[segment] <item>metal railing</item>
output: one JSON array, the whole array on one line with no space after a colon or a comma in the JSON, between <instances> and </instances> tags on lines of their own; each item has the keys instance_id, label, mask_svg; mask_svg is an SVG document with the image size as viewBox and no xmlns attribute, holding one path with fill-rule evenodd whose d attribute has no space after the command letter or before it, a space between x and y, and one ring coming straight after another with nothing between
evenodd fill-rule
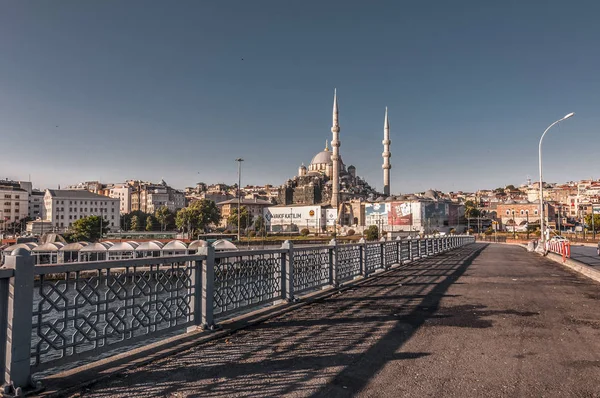
<instances>
[{"instance_id":1,"label":"metal railing","mask_svg":"<svg viewBox=\"0 0 600 398\"><path fill-rule=\"evenodd\" d=\"M174 333L183 333L191 328L214 329L215 321L282 302L289 302L309 293L331 287L421 258L433 255L474 242L472 236L451 236L437 238L409 239L340 245L333 239L327 246L297 247L287 241L279 249L216 252L212 247L201 248L198 254L166 257L42 265L34 265L34 259L26 250L18 249L6 258L5 266L0 269L0 371L4 384L16 388L31 384L31 374L59 366L77 365L84 359L96 358L110 350Z\"/></svg>"}]
</instances>

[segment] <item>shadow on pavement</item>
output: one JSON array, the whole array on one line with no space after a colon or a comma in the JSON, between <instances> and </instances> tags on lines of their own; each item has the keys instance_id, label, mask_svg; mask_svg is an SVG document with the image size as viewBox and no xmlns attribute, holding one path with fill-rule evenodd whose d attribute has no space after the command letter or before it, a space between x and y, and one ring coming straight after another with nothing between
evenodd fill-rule
<instances>
[{"instance_id":1,"label":"shadow on pavement","mask_svg":"<svg viewBox=\"0 0 600 398\"><path fill-rule=\"evenodd\" d=\"M238 332L228 337L197 346L176 356L125 372L81 391L77 396L110 397L172 396L215 397L239 396L252 397L272 397L285 395L323 397L356 395L387 362L423 357L432 354L427 352L399 352L404 343L427 321L451 326L472 327L490 327L489 321L480 319L491 314L483 308L455 309L438 313L441 302L450 286L463 275L476 257L486 248L487 244L474 244L438 256L422 260L368 280L345 291ZM468 312L468 318L456 318L456 312L463 314Z\"/></svg>"}]
</instances>

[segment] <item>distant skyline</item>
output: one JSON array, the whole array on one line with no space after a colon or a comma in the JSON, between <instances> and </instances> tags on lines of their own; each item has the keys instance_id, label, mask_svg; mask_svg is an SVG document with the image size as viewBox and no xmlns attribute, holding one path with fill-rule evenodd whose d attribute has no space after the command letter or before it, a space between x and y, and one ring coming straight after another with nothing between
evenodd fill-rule
<instances>
[{"instance_id":1,"label":"distant skyline","mask_svg":"<svg viewBox=\"0 0 600 398\"><path fill-rule=\"evenodd\" d=\"M51 2L20 0L0 3L0 136L4 145L0 161L0 178L31 179L37 188L54 188L84 181L121 182L127 179L164 180L179 189L200 182L234 184L237 180L236 157L243 157L242 185L281 184L296 174L301 163L308 164L330 138L332 95L337 87L340 106L340 153L346 165L356 165L357 174L382 191L383 111L389 107L391 146L391 192L396 194L437 189L444 192L498 187L538 179L537 144L546 126L572 111L577 116L553 128L544 139L544 180L557 182L597 178L600 116L600 51L598 47L600 3L592 1L514 1L398 2L326 1L281 2L276 0L207 2L195 1L117 1L88 2L56 0Z\"/></svg>"}]
</instances>

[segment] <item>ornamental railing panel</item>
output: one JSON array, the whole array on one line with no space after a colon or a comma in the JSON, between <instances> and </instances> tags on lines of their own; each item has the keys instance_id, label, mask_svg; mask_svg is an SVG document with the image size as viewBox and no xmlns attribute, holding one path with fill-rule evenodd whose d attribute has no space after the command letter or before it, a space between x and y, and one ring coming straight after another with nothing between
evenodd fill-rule
<instances>
[{"instance_id":1,"label":"ornamental railing panel","mask_svg":"<svg viewBox=\"0 0 600 398\"><path fill-rule=\"evenodd\" d=\"M389 241L384 243L385 266L388 267L399 263L399 245L401 241Z\"/></svg>"},{"instance_id":2,"label":"ornamental railing panel","mask_svg":"<svg viewBox=\"0 0 600 398\"><path fill-rule=\"evenodd\" d=\"M315 248L294 248L293 252L294 294L297 294L318 289L329 284L331 275L330 276L331 249L328 247L317 247Z\"/></svg>"},{"instance_id":3,"label":"ornamental railing panel","mask_svg":"<svg viewBox=\"0 0 600 398\"><path fill-rule=\"evenodd\" d=\"M181 261L162 258L160 263L147 265L138 260L130 267L125 260L123 265L103 266L102 262L53 267L42 266L36 267L36 273L39 277L34 286L31 356L32 369L39 370L106 351L123 343L165 333L177 329L182 329L193 323L192 302L196 290L192 283L195 261Z\"/></svg>"},{"instance_id":4,"label":"ornamental railing panel","mask_svg":"<svg viewBox=\"0 0 600 398\"><path fill-rule=\"evenodd\" d=\"M336 273L338 282L343 282L360 275L361 267L361 245L350 244L337 247L337 264Z\"/></svg>"},{"instance_id":5,"label":"ornamental railing panel","mask_svg":"<svg viewBox=\"0 0 600 398\"><path fill-rule=\"evenodd\" d=\"M283 253L278 250L270 251L266 250L256 254L248 254L236 256L234 252L227 253L227 257L221 257L215 258L214 271L214 314L215 318L236 312L240 312L252 308L271 303L282 298L282 265Z\"/></svg>"},{"instance_id":6,"label":"ornamental railing panel","mask_svg":"<svg viewBox=\"0 0 600 398\"><path fill-rule=\"evenodd\" d=\"M366 268L367 272L372 272L380 268L383 268L384 264L382 264L381 257L382 243L367 243L365 246L365 258Z\"/></svg>"},{"instance_id":7,"label":"ornamental railing panel","mask_svg":"<svg viewBox=\"0 0 600 398\"><path fill-rule=\"evenodd\" d=\"M399 241L400 247L401 248L400 253L400 261L402 262L406 262L410 260L410 256L409 249L410 244L408 240L406 239L402 239L404 240Z\"/></svg>"}]
</instances>

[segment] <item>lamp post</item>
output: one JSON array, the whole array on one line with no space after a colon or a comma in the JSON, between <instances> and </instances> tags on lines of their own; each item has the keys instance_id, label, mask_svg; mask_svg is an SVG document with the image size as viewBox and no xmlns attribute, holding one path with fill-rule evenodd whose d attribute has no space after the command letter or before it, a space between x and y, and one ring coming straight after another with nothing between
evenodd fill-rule
<instances>
[{"instance_id":1,"label":"lamp post","mask_svg":"<svg viewBox=\"0 0 600 398\"><path fill-rule=\"evenodd\" d=\"M526 216L526 220L527 236L528 241L529 239L529 232L530 234L529 227L529 211L527 210L525 210Z\"/></svg>"},{"instance_id":2,"label":"lamp post","mask_svg":"<svg viewBox=\"0 0 600 398\"><path fill-rule=\"evenodd\" d=\"M238 244L240 241L240 228L241 222L240 224L241 208L241 165L244 160L245 159L239 158L238 158L234 160L239 163L238 164L238 186L237 192L238 200L237 213L238 219L237 234L237 238Z\"/></svg>"},{"instance_id":3,"label":"lamp post","mask_svg":"<svg viewBox=\"0 0 600 398\"><path fill-rule=\"evenodd\" d=\"M512 214L512 218L513 224L512 223L513 229L513 239L516 239L516 227L515 210L513 209L511 210Z\"/></svg>"},{"instance_id":4,"label":"lamp post","mask_svg":"<svg viewBox=\"0 0 600 398\"><path fill-rule=\"evenodd\" d=\"M543 191L543 185L542 162L542 142L545 135L552 127L560 122L565 120L573 116L575 114L572 112L560 119L554 122L549 126L546 129L540 138L538 150L539 150L539 175L540 179L539 184L539 191L540 221L541 245L538 245L539 250L544 251L545 249L545 242L544 219L544 214Z\"/></svg>"}]
</instances>

